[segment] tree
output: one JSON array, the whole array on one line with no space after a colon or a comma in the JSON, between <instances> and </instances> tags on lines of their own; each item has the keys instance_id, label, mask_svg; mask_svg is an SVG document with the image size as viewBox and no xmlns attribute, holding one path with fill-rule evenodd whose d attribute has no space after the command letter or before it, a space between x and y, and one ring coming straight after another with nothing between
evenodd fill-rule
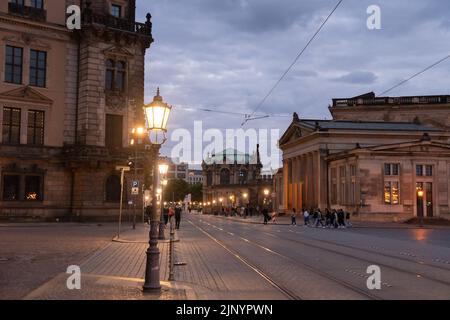
<instances>
[{"instance_id":1,"label":"tree","mask_svg":"<svg viewBox=\"0 0 450 320\"><path fill-rule=\"evenodd\" d=\"M173 180L169 180L167 185L164 189L164 201L170 202L173 201L180 201L184 200L185 196L189 194L189 184L185 181L181 179L171 179Z\"/></svg>"},{"instance_id":2,"label":"tree","mask_svg":"<svg viewBox=\"0 0 450 320\"><path fill-rule=\"evenodd\" d=\"M201 183L197 183L190 186L190 188L191 200L194 202L202 202L203 200L203 194L202 190L203 188L203 184Z\"/></svg>"}]
</instances>

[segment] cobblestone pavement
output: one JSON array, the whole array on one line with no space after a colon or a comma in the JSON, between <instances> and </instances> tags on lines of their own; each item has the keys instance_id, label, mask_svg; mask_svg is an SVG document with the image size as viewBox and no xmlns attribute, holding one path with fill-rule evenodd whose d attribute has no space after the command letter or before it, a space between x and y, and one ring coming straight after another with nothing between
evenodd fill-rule
<instances>
[{"instance_id":1,"label":"cobblestone pavement","mask_svg":"<svg viewBox=\"0 0 450 320\"><path fill-rule=\"evenodd\" d=\"M116 232L117 225L113 224L55 224L1 224L0 230L0 299L18 299L23 297L29 292L60 273L66 271L66 267L84 259L98 249L111 241Z\"/></svg>"}]
</instances>

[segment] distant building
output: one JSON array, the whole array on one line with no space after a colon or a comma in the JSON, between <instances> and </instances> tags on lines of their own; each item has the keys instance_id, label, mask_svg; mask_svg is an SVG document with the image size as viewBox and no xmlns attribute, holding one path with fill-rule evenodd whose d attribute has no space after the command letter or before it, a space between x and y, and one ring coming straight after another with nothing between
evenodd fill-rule
<instances>
[{"instance_id":1,"label":"distant building","mask_svg":"<svg viewBox=\"0 0 450 320\"><path fill-rule=\"evenodd\" d=\"M251 205L254 206L266 204L270 204L271 198L272 181L270 175L264 177L264 180L261 175L262 166L259 153L259 145L256 152L253 156L245 154L233 149L227 149L217 154L213 154L204 160L202 165L203 173L203 202L210 205L210 210L218 209L223 206L226 207ZM267 190L269 194L265 195L263 190Z\"/></svg>"},{"instance_id":2,"label":"distant building","mask_svg":"<svg viewBox=\"0 0 450 320\"><path fill-rule=\"evenodd\" d=\"M405 219L413 217L450 217L450 96L377 97L371 93L362 96L346 99L334 99L330 110L334 120L302 119L294 113L293 121L279 142L283 155L283 174L277 174L276 185L279 190L282 178L282 199L277 198L277 204L286 211L295 208L341 208L371 219Z\"/></svg>"},{"instance_id":3,"label":"distant building","mask_svg":"<svg viewBox=\"0 0 450 320\"><path fill-rule=\"evenodd\" d=\"M169 165L167 176L167 179L177 179L188 181L189 165L186 163L181 163L176 159L172 159L168 157L161 157L160 160L165 163Z\"/></svg>"},{"instance_id":4,"label":"distant building","mask_svg":"<svg viewBox=\"0 0 450 320\"><path fill-rule=\"evenodd\" d=\"M187 182L191 185L198 184L202 184L203 182L203 171L201 170L190 170L188 171L188 175Z\"/></svg>"}]
</instances>

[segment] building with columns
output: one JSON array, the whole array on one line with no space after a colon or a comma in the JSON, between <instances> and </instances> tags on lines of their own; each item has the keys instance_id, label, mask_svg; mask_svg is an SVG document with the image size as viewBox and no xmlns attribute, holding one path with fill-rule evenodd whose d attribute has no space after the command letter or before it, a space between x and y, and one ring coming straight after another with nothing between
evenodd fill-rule
<instances>
[{"instance_id":1,"label":"building with columns","mask_svg":"<svg viewBox=\"0 0 450 320\"><path fill-rule=\"evenodd\" d=\"M145 53L153 41L150 14L144 24L135 21L135 0L47 0L37 1L0 1L0 123L2 130L0 137L0 219L34 218L39 219L62 218L70 220L94 217L115 220L118 214L120 194L120 174L115 168L119 165L126 165L130 155L136 154L130 146L132 127L144 124L142 108L144 100L144 71ZM133 199L129 192L132 180L137 179L144 185L143 169L145 137L139 137L139 151L141 162L136 177L134 170L125 176L125 201ZM73 4L82 7L82 30L69 30L66 25L66 7Z\"/></svg>"},{"instance_id":2,"label":"building with columns","mask_svg":"<svg viewBox=\"0 0 450 320\"><path fill-rule=\"evenodd\" d=\"M277 204L284 212L296 208L341 208L371 219L405 219L417 216L422 217L449 217L450 197L450 96L384 97L377 97L372 93L349 99L334 99L330 111L333 116L333 120L302 119L294 113L293 121L278 143L283 153L282 197Z\"/></svg>"},{"instance_id":3,"label":"building with columns","mask_svg":"<svg viewBox=\"0 0 450 320\"><path fill-rule=\"evenodd\" d=\"M256 153L251 156L240 152L234 149L227 149L217 154L213 154L205 159L202 164L203 174L203 203L211 204L205 208L206 212L223 207L236 207L250 205L254 207L266 204L271 205L271 197L272 179L261 175L262 166L259 153L259 146L258 144ZM264 194L265 190L269 191L269 195Z\"/></svg>"}]
</instances>

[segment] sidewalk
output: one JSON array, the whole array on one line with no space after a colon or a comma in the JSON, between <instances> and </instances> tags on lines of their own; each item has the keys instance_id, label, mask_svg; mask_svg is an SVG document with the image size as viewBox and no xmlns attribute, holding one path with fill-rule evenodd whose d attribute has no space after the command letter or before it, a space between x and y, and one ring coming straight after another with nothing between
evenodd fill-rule
<instances>
[{"instance_id":1,"label":"sidewalk","mask_svg":"<svg viewBox=\"0 0 450 320\"><path fill-rule=\"evenodd\" d=\"M158 245L160 252L160 276L162 288L161 293L143 293L143 289L146 260L146 251L148 247L148 240L149 226L138 225L136 230L127 230L123 232L120 239L115 239L82 262L74 262L74 265L79 265L81 270L81 290L68 290L66 283L70 274L62 273L27 295L24 300L124 300L128 299L159 300L183 300L192 298L190 289L176 283L167 281L169 274L169 241L160 241ZM169 239L169 228L166 228L166 239Z\"/></svg>"}]
</instances>

